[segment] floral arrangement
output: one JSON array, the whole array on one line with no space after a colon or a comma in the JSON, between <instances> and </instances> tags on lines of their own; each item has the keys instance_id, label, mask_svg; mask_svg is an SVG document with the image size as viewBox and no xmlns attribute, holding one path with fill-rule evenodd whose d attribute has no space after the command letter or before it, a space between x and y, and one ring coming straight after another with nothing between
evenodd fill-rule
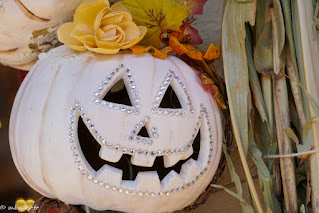
<instances>
[{"instance_id":1,"label":"floral arrangement","mask_svg":"<svg viewBox=\"0 0 319 213\"><path fill-rule=\"evenodd\" d=\"M223 109L226 108L220 88L223 87L221 79L215 70L210 64L220 56L220 49L219 45L211 44L205 53L201 52L195 45L203 43L197 30L190 25L195 21L194 15L203 13L203 7L207 0L190 0L186 1L178 0L126 0L117 2L112 5L106 0L84 0L78 7L75 12L73 22L66 23L59 28L57 32L59 40L70 48L80 51L90 51L101 54L115 54L121 51L128 51L128 49L134 54L145 52L150 52L153 56L164 60L168 54L174 54L180 56L184 61L197 69L205 89L210 92Z\"/></svg>"}]
</instances>

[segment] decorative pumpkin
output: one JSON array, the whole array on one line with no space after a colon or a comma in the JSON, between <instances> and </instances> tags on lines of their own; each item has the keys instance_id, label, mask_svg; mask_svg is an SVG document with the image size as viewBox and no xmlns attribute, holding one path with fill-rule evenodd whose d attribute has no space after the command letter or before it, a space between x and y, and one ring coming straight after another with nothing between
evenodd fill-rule
<instances>
[{"instance_id":1,"label":"decorative pumpkin","mask_svg":"<svg viewBox=\"0 0 319 213\"><path fill-rule=\"evenodd\" d=\"M69 204L83 204L97 210L115 210L129 212L170 212L181 209L192 203L205 189L212 179L219 163L222 143L222 132L219 110L213 98L202 88L200 80L192 68L176 57L161 60L153 57L149 54L138 54L96 55L89 52L79 53L62 46L40 55L39 60L25 79L16 97L11 116L10 127L10 146L15 164L25 181L35 190L49 198L57 198ZM173 93L177 98L173 99Z\"/></svg>"},{"instance_id":2,"label":"decorative pumpkin","mask_svg":"<svg viewBox=\"0 0 319 213\"><path fill-rule=\"evenodd\" d=\"M56 37L56 31L59 26L65 22L71 20L75 9L82 0L48 0L44 1L40 0L0 0L0 63L25 70L29 70L35 62L39 53L47 51L58 44L58 41Z\"/></svg>"}]
</instances>

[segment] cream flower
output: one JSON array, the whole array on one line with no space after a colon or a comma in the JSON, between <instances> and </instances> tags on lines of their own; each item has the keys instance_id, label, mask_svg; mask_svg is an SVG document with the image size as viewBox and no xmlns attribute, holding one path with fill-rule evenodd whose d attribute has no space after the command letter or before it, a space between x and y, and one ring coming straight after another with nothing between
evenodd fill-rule
<instances>
[{"instance_id":1,"label":"cream flower","mask_svg":"<svg viewBox=\"0 0 319 213\"><path fill-rule=\"evenodd\" d=\"M110 7L108 0L84 0L76 10L73 22L66 23L59 28L57 32L59 40L70 48L81 51L89 50L93 52L105 54L113 54L118 53L120 49L126 49L131 47L140 42L145 35L147 30L146 26L138 26L132 21L132 17L128 10L121 3L117 3Z\"/></svg>"}]
</instances>

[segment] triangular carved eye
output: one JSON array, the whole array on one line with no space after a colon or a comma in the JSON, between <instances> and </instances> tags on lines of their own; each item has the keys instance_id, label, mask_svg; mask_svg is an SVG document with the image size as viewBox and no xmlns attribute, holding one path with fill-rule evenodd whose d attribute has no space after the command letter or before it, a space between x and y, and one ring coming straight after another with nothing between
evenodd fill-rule
<instances>
[{"instance_id":1,"label":"triangular carved eye","mask_svg":"<svg viewBox=\"0 0 319 213\"><path fill-rule=\"evenodd\" d=\"M142 136L143 137L150 138L150 137L145 126L141 128L141 129L137 134L137 136Z\"/></svg>"},{"instance_id":2,"label":"triangular carved eye","mask_svg":"<svg viewBox=\"0 0 319 213\"><path fill-rule=\"evenodd\" d=\"M124 105L128 106L132 106L126 87L124 83L123 78L113 85L113 86L107 93L104 97L103 100L107 101L111 103L115 103Z\"/></svg>"},{"instance_id":3,"label":"triangular carved eye","mask_svg":"<svg viewBox=\"0 0 319 213\"><path fill-rule=\"evenodd\" d=\"M182 108L179 100L175 92L171 86L169 86L166 91L163 98L162 98L161 102L159 106L161 108L165 108L178 109Z\"/></svg>"},{"instance_id":4,"label":"triangular carved eye","mask_svg":"<svg viewBox=\"0 0 319 213\"><path fill-rule=\"evenodd\" d=\"M102 85L98 86L96 91L94 94L94 102L106 108L111 109L119 110L123 112L127 112L129 114L133 113L137 115L140 111L141 107L139 93L137 87L133 78L133 75L130 69L121 64L121 65L116 68L102 81Z\"/></svg>"}]
</instances>

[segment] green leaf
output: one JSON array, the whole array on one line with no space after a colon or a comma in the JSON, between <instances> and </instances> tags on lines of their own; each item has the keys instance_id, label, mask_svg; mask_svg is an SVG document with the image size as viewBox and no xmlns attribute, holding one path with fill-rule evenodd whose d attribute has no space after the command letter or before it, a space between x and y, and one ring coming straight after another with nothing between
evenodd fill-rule
<instances>
[{"instance_id":1,"label":"green leaf","mask_svg":"<svg viewBox=\"0 0 319 213\"><path fill-rule=\"evenodd\" d=\"M142 41L139 44L147 46L153 46L158 49L161 48L161 41L160 36L162 32L169 29L176 31L180 31L180 26L183 20L188 16L187 9L187 5L179 6L176 4L175 0L124 0L123 3L126 8L131 12L134 22L138 25L142 25L147 27L148 29L146 34Z\"/></svg>"},{"instance_id":2,"label":"green leaf","mask_svg":"<svg viewBox=\"0 0 319 213\"><path fill-rule=\"evenodd\" d=\"M284 131L287 136L293 140L296 144L297 146L299 144L299 140L295 133L294 132L291 128L285 128Z\"/></svg>"},{"instance_id":3,"label":"green leaf","mask_svg":"<svg viewBox=\"0 0 319 213\"><path fill-rule=\"evenodd\" d=\"M241 197L243 196L240 196L234 192L227 188L221 185L213 184L210 185L213 187L222 189L226 192L239 200L242 207L243 208L243 212L246 213L254 213L254 209Z\"/></svg>"},{"instance_id":4,"label":"green leaf","mask_svg":"<svg viewBox=\"0 0 319 213\"><path fill-rule=\"evenodd\" d=\"M251 140L249 143L249 153L255 164L257 168L258 176L259 180L259 184L264 196L265 203L267 207L267 208L271 209L272 212L277 213L281 212L280 206L278 201L273 190L273 186L272 177L269 171L262 158L262 154L255 143Z\"/></svg>"}]
</instances>

